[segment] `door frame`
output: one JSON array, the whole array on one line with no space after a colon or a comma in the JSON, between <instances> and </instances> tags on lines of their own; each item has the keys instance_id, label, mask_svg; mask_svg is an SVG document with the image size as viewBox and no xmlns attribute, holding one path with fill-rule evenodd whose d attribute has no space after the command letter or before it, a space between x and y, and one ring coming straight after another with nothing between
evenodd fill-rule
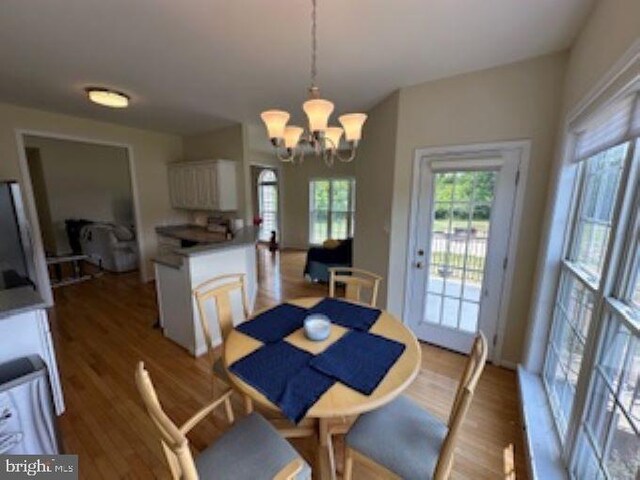
<instances>
[{"instance_id":1,"label":"door frame","mask_svg":"<svg viewBox=\"0 0 640 480\"><path fill-rule=\"evenodd\" d=\"M249 163L249 174L250 206L252 213L252 217L249 221L253 221L253 217L258 216L259 201L257 197L257 184L254 184L253 179L253 167L257 168L274 170L277 176L278 198L278 225L279 229L278 242L281 248L283 245L283 234L284 230L283 219L283 207L284 203L283 198L283 170L281 165L274 165L267 162L251 161ZM258 208L254 212L254 207Z\"/></svg>"},{"instance_id":2,"label":"door frame","mask_svg":"<svg viewBox=\"0 0 640 480\"><path fill-rule=\"evenodd\" d=\"M142 227L139 192L136 173L134 149L131 144L106 140L98 138L32 129L16 128L14 132L18 154L19 167L22 178L22 193L31 223L32 240L36 257L35 261L38 274L38 282L39 292L43 297L47 306L53 306L54 302L44 250L40 222L36 209L35 199L26 154L24 137L29 136L106 146L123 148L127 151L130 180L133 201L134 219L136 231L136 241L139 254L139 277L142 284L149 281L143 267L142 246L144 242L144 233Z\"/></svg>"},{"instance_id":3,"label":"door frame","mask_svg":"<svg viewBox=\"0 0 640 480\"><path fill-rule=\"evenodd\" d=\"M520 230L520 224L527 182L531 145L531 139L509 141L419 148L415 150L413 163L411 197L406 260L405 288L403 309L404 315L403 322L408 325L409 321L411 298L413 287L413 275L416 244L416 228L418 224L419 206L420 172L420 165L423 160L458 160L484 158L500 156L507 152L515 154L519 161L519 172L517 176L518 188L516 189L515 200L506 255L507 266L505 270L500 300L495 339L486 339L490 342L494 342L493 354L490 359L493 363L512 369L516 369L516 363L503 360L502 355L509 302L504 299L510 299L513 276L515 268L515 258Z\"/></svg>"}]
</instances>

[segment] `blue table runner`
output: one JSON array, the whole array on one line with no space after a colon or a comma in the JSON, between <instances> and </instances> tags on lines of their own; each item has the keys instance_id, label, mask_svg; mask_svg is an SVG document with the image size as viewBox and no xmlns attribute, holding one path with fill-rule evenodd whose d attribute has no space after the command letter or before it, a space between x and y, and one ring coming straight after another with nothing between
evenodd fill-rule
<instances>
[{"instance_id":1,"label":"blue table runner","mask_svg":"<svg viewBox=\"0 0 640 480\"><path fill-rule=\"evenodd\" d=\"M353 331L347 333L323 352L311 359L310 365L315 369L366 395L370 395L377 387L406 348L403 344L387 338L365 332Z\"/></svg>"}]
</instances>

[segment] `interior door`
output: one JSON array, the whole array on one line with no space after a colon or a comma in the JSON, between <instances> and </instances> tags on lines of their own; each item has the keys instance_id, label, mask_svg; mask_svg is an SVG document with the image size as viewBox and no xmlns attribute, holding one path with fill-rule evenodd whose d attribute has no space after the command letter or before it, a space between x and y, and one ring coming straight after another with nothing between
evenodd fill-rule
<instances>
[{"instance_id":1,"label":"interior door","mask_svg":"<svg viewBox=\"0 0 640 480\"><path fill-rule=\"evenodd\" d=\"M409 305L409 324L420 339L453 350L467 353L477 332L482 331L488 339L491 359L497 329L518 176L519 159L505 155L498 158L443 160L424 158L420 161L416 213L412 224L414 249L411 274L411 287Z\"/></svg>"}]
</instances>

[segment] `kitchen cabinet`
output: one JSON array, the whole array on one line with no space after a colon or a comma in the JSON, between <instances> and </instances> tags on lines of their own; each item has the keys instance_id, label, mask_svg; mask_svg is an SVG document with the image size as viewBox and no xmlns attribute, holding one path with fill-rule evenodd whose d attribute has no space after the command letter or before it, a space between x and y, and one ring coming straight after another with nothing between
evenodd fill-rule
<instances>
[{"instance_id":1,"label":"kitchen cabinet","mask_svg":"<svg viewBox=\"0 0 640 480\"><path fill-rule=\"evenodd\" d=\"M238 208L236 171L237 167L235 160L208 160L173 163L169 165L169 190L172 207L191 210L234 211Z\"/></svg>"}]
</instances>

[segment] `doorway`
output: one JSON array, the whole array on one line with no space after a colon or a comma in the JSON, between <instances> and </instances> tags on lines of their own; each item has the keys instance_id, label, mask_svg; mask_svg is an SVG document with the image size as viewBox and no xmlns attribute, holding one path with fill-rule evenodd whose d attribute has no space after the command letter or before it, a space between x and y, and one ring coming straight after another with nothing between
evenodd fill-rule
<instances>
[{"instance_id":1,"label":"doorway","mask_svg":"<svg viewBox=\"0 0 640 480\"><path fill-rule=\"evenodd\" d=\"M522 160L521 150L510 148L480 152L461 152L457 150L417 158L414 183L414 214L412 220L412 245L410 254L408 318L410 326L420 339L452 350L467 353L477 332L483 332L489 342L489 358L493 359L509 290L506 286L506 278L510 276L509 259L512 254L513 234L519 196L518 187Z\"/></svg>"},{"instance_id":2,"label":"doorway","mask_svg":"<svg viewBox=\"0 0 640 480\"><path fill-rule=\"evenodd\" d=\"M92 279L106 271L117 273L138 271L140 265L139 232L132 174L131 152L128 146L93 142L79 139L25 132L19 135L24 154L25 178L29 179L39 226L41 244L46 257L44 270L49 278L49 284L54 288Z\"/></svg>"},{"instance_id":3,"label":"doorway","mask_svg":"<svg viewBox=\"0 0 640 480\"><path fill-rule=\"evenodd\" d=\"M274 168L254 167L254 171L256 190L256 211L258 216L261 220L259 232L259 240L263 242L268 242L275 231L276 239L280 238L279 211L279 190L278 173Z\"/></svg>"}]
</instances>

